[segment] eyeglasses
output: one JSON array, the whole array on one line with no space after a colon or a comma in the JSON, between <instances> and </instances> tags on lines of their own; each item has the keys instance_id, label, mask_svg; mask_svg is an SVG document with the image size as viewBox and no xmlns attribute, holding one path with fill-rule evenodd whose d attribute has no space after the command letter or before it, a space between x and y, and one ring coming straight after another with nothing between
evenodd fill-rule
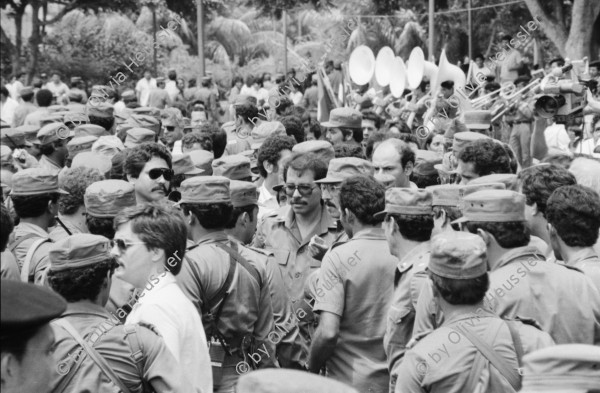
<instances>
[{"instance_id":1,"label":"eyeglasses","mask_svg":"<svg viewBox=\"0 0 600 393\"><path fill-rule=\"evenodd\" d=\"M161 177L162 176L166 181L170 181L173 177L174 175L174 171L170 169L166 168L154 168L149 171L148 174L150 178L150 179L155 180Z\"/></svg>"},{"instance_id":2,"label":"eyeglasses","mask_svg":"<svg viewBox=\"0 0 600 393\"><path fill-rule=\"evenodd\" d=\"M111 247L115 248L115 244L119 250L120 253L124 253L127 249L133 245L145 244L145 242L137 241L139 242L128 242L122 239L118 239L116 238L112 240L111 241Z\"/></svg>"},{"instance_id":3,"label":"eyeglasses","mask_svg":"<svg viewBox=\"0 0 600 393\"><path fill-rule=\"evenodd\" d=\"M292 196L294 193L296 189L297 189L300 195L303 196L310 196L316 187L315 185L310 185L302 184L296 185L290 184L286 184L285 187L285 191L287 195Z\"/></svg>"},{"instance_id":4,"label":"eyeglasses","mask_svg":"<svg viewBox=\"0 0 600 393\"><path fill-rule=\"evenodd\" d=\"M175 126L164 126L164 127L167 132L171 132L175 131Z\"/></svg>"},{"instance_id":5,"label":"eyeglasses","mask_svg":"<svg viewBox=\"0 0 600 393\"><path fill-rule=\"evenodd\" d=\"M321 189L322 191L326 191L330 194L340 190L341 188L341 186L340 185L328 184L323 184L321 185Z\"/></svg>"}]
</instances>

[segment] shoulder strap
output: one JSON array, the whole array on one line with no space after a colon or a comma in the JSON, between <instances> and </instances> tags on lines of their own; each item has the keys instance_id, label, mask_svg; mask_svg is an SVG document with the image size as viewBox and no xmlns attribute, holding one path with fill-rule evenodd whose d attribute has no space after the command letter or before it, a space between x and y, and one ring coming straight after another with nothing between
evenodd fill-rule
<instances>
[{"instance_id":1,"label":"shoulder strap","mask_svg":"<svg viewBox=\"0 0 600 393\"><path fill-rule=\"evenodd\" d=\"M18 240L14 242L10 245L10 251L14 254L17 247L23 242L27 240L38 236L37 234L33 233L29 233L22 237Z\"/></svg>"},{"instance_id":2,"label":"shoulder strap","mask_svg":"<svg viewBox=\"0 0 600 393\"><path fill-rule=\"evenodd\" d=\"M27 253L22 267L20 277L21 275L21 281L25 282L29 282L29 272L31 261L35 252L44 242L49 241L49 239L45 238L41 238L34 241L30 247Z\"/></svg>"},{"instance_id":3,"label":"shoulder strap","mask_svg":"<svg viewBox=\"0 0 600 393\"><path fill-rule=\"evenodd\" d=\"M518 331L517 322L513 321L504 321L507 323L513 342L516 354L519 367L518 371L521 376L522 374L522 359L524 355L524 352L520 335Z\"/></svg>"},{"instance_id":4,"label":"shoulder strap","mask_svg":"<svg viewBox=\"0 0 600 393\"><path fill-rule=\"evenodd\" d=\"M257 270L243 257L234 249L224 244L220 243L215 243L215 245L222 249L229 254L231 258L232 258L243 266L247 272L251 275L258 284L261 289L262 287L262 281L260 276Z\"/></svg>"},{"instance_id":5,"label":"shoulder strap","mask_svg":"<svg viewBox=\"0 0 600 393\"><path fill-rule=\"evenodd\" d=\"M479 338L476 333L473 332L463 324L460 326L453 326L452 329L464 335L478 350L504 377L511 385L515 391L519 391L521 386L521 379L519 373L514 368L510 367L504 359L497 355L493 349L486 343Z\"/></svg>"},{"instance_id":6,"label":"shoulder strap","mask_svg":"<svg viewBox=\"0 0 600 393\"><path fill-rule=\"evenodd\" d=\"M202 299L205 307L205 312L210 313L213 308L218 304L224 302L232 283L234 278L237 265L234 259L230 256L230 262L229 269L225 283L221 287L214 296L209 299Z\"/></svg>"},{"instance_id":7,"label":"shoulder strap","mask_svg":"<svg viewBox=\"0 0 600 393\"><path fill-rule=\"evenodd\" d=\"M113 383L124 393L130 393L130 391L123 383L120 379L114 372L103 357L92 347L85 341L77 331L65 318L55 320L54 322L68 332L78 343L81 346L94 362Z\"/></svg>"}]
</instances>

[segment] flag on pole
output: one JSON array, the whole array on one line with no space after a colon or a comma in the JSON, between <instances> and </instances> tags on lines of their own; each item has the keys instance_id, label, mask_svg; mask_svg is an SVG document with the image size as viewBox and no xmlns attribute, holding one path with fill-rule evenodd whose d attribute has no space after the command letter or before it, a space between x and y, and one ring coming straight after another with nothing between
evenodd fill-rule
<instances>
[{"instance_id":1,"label":"flag on pole","mask_svg":"<svg viewBox=\"0 0 600 393\"><path fill-rule=\"evenodd\" d=\"M332 109L339 107L339 106L328 77L322 67L319 67L317 71L318 79L318 97L317 120L320 122L325 122L329 120L329 114Z\"/></svg>"}]
</instances>

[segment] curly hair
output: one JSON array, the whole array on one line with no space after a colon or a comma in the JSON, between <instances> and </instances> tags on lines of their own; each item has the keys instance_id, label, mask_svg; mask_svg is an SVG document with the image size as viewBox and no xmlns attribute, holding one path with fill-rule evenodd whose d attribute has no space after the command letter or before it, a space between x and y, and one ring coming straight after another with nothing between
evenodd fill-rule
<instances>
[{"instance_id":1,"label":"curly hair","mask_svg":"<svg viewBox=\"0 0 600 393\"><path fill-rule=\"evenodd\" d=\"M116 231L119 226L131 222L131 230L135 234L146 244L146 247L164 250L165 256L164 266L174 275L179 274L186 249L187 237L187 227L184 219L179 211L165 205L153 204L152 203L129 207L122 210L114 219L114 227ZM172 260L177 263L171 265Z\"/></svg>"},{"instance_id":2,"label":"curly hair","mask_svg":"<svg viewBox=\"0 0 600 393\"><path fill-rule=\"evenodd\" d=\"M138 178L139 175L148 161L155 157L160 158L166 161L169 169L172 169L172 158L170 153L165 146L157 143L149 142L134 147L128 151L124 166L125 173L133 178Z\"/></svg>"},{"instance_id":3,"label":"curly hair","mask_svg":"<svg viewBox=\"0 0 600 393\"><path fill-rule=\"evenodd\" d=\"M103 217L95 217L90 215L86 215L86 225L88 229L91 234L100 235L110 239L114 239L115 230L113 224L113 218Z\"/></svg>"},{"instance_id":4,"label":"curly hair","mask_svg":"<svg viewBox=\"0 0 600 393\"><path fill-rule=\"evenodd\" d=\"M203 123L200 128L200 132L207 135L211 138L212 144L212 150L214 154L214 159L220 158L223 154L227 145L227 133L216 125L212 123Z\"/></svg>"},{"instance_id":5,"label":"curly hair","mask_svg":"<svg viewBox=\"0 0 600 393\"><path fill-rule=\"evenodd\" d=\"M334 146L334 152L335 158L354 157L363 159L367 159L363 151L362 146L346 143L339 143Z\"/></svg>"},{"instance_id":6,"label":"curly hair","mask_svg":"<svg viewBox=\"0 0 600 393\"><path fill-rule=\"evenodd\" d=\"M99 295L104 281L107 277L107 274L112 275L118 266L115 257L100 261L86 267L61 271L54 271L50 268L48 271L48 281L52 289L62 296L70 303L85 300L95 301Z\"/></svg>"},{"instance_id":7,"label":"curly hair","mask_svg":"<svg viewBox=\"0 0 600 393\"><path fill-rule=\"evenodd\" d=\"M245 123L252 123L254 118L258 118L258 109L256 106L249 103L244 104L235 106L236 117L241 117Z\"/></svg>"},{"instance_id":8,"label":"curly hair","mask_svg":"<svg viewBox=\"0 0 600 393\"><path fill-rule=\"evenodd\" d=\"M320 140L322 135L322 129L321 124L315 121L311 121L309 132L313 134L315 140Z\"/></svg>"},{"instance_id":9,"label":"curly hair","mask_svg":"<svg viewBox=\"0 0 600 393\"><path fill-rule=\"evenodd\" d=\"M375 214L385 209L385 188L371 176L362 175L347 179L341 184L339 197L341 210L347 209L353 213L362 224L369 225L378 225L383 221L383 217L375 218Z\"/></svg>"},{"instance_id":10,"label":"curly hair","mask_svg":"<svg viewBox=\"0 0 600 393\"><path fill-rule=\"evenodd\" d=\"M466 222L466 228L470 233L477 234L477 230L480 229L489 233L493 236L501 247L506 248L512 248L523 247L529 244L530 240L530 232L528 227L524 221L516 221L514 222Z\"/></svg>"},{"instance_id":11,"label":"curly hair","mask_svg":"<svg viewBox=\"0 0 600 393\"><path fill-rule=\"evenodd\" d=\"M282 151L287 150L291 151L296 142L293 137L280 135L270 135L263 143L258 150L257 161L258 170L261 177L265 178L269 175L264 167L264 162L267 162L276 167L279 160L280 160Z\"/></svg>"},{"instance_id":12,"label":"curly hair","mask_svg":"<svg viewBox=\"0 0 600 393\"><path fill-rule=\"evenodd\" d=\"M510 156L502 145L502 144L492 139L480 139L469 143L460 150L457 156L458 159L466 163L474 163L474 169L478 176L484 176L492 174L508 173L512 173Z\"/></svg>"},{"instance_id":13,"label":"curly hair","mask_svg":"<svg viewBox=\"0 0 600 393\"><path fill-rule=\"evenodd\" d=\"M191 212L198 220L201 225L206 229L224 229L229 222L230 224L233 211L233 207L231 203L214 203L210 204L181 204L184 214L188 215Z\"/></svg>"},{"instance_id":14,"label":"curly hair","mask_svg":"<svg viewBox=\"0 0 600 393\"><path fill-rule=\"evenodd\" d=\"M434 226L433 216L431 214L423 215L390 214L388 214L385 219L388 220L393 217L398 226L401 234L406 239L414 241L423 242L430 240L432 231Z\"/></svg>"},{"instance_id":15,"label":"curly hair","mask_svg":"<svg viewBox=\"0 0 600 393\"><path fill-rule=\"evenodd\" d=\"M301 173L307 170L313 171L315 181L325 178L327 173L328 165L316 155L313 153L294 153L290 160L285 164L283 175L285 181L287 181L287 173L290 168Z\"/></svg>"},{"instance_id":16,"label":"curly hair","mask_svg":"<svg viewBox=\"0 0 600 393\"><path fill-rule=\"evenodd\" d=\"M433 283L434 288L439 292L441 297L450 304L457 305L474 305L480 302L484 299L486 293L489 288L489 277L487 273L481 276L471 279L451 279L439 276L429 270L429 276Z\"/></svg>"},{"instance_id":17,"label":"curly hair","mask_svg":"<svg viewBox=\"0 0 600 393\"><path fill-rule=\"evenodd\" d=\"M297 144L305 141L305 135L304 130L301 119L295 116L283 116L280 120L286 130L286 134L295 138Z\"/></svg>"},{"instance_id":18,"label":"curly hair","mask_svg":"<svg viewBox=\"0 0 600 393\"><path fill-rule=\"evenodd\" d=\"M91 115L88 115L89 119L89 124L92 124L97 125L104 128L106 131L110 131L113 127L114 126L115 118L113 117L99 117Z\"/></svg>"},{"instance_id":19,"label":"curly hair","mask_svg":"<svg viewBox=\"0 0 600 393\"><path fill-rule=\"evenodd\" d=\"M3 202L0 205L0 252L4 252L8 243L10 235L14 228L14 223L9 211L9 210Z\"/></svg>"},{"instance_id":20,"label":"curly hair","mask_svg":"<svg viewBox=\"0 0 600 393\"><path fill-rule=\"evenodd\" d=\"M59 188L60 188L68 192L70 194L61 194L58 201L60 214L67 215L75 213L79 207L84 205L84 196L86 188L95 182L104 180L104 176L95 168L78 167L65 169L59 178Z\"/></svg>"},{"instance_id":21,"label":"curly hair","mask_svg":"<svg viewBox=\"0 0 600 393\"><path fill-rule=\"evenodd\" d=\"M600 196L591 188L579 185L565 186L557 188L547 200L546 215L548 221L555 229L558 235L568 247L592 247L598 239L600 226Z\"/></svg>"},{"instance_id":22,"label":"curly hair","mask_svg":"<svg viewBox=\"0 0 600 393\"><path fill-rule=\"evenodd\" d=\"M207 133L197 132L192 132L183 136L182 141L182 147L186 149L191 150L194 144L199 144L202 150L213 151L213 147L212 138Z\"/></svg>"},{"instance_id":23,"label":"curly hair","mask_svg":"<svg viewBox=\"0 0 600 393\"><path fill-rule=\"evenodd\" d=\"M520 172L518 176L521 186L521 192L525 195L527 205L531 206L535 203L538 210L545 216L547 200L556 189L563 186L568 186L578 184L574 175L566 169L557 165L548 164L535 166L530 167Z\"/></svg>"}]
</instances>

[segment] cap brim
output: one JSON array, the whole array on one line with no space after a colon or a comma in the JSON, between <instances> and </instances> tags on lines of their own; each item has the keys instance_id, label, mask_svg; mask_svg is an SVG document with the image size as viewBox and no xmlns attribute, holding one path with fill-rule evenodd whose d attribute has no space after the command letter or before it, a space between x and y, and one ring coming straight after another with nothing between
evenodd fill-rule
<instances>
[{"instance_id":1,"label":"cap brim","mask_svg":"<svg viewBox=\"0 0 600 393\"><path fill-rule=\"evenodd\" d=\"M327 121L327 122L320 123L321 126L327 128L334 128L343 126L340 123Z\"/></svg>"},{"instance_id":2,"label":"cap brim","mask_svg":"<svg viewBox=\"0 0 600 393\"><path fill-rule=\"evenodd\" d=\"M434 168L439 171L443 172L447 174L455 174L458 172L455 170L449 170L442 165L444 164L438 164L434 165Z\"/></svg>"},{"instance_id":3,"label":"cap brim","mask_svg":"<svg viewBox=\"0 0 600 393\"><path fill-rule=\"evenodd\" d=\"M317 180L314 182L320 184L323 183L340 183L344 181L344 179L333 177L328 176L324 178L319 180Z\"/></svg>"},{"instance_id":4,"label":"cap brim","mask_svg":"<svg viewBox=\"0 0 600 393\"><path fill-rule=\"evenodd\" d=\"M464 223L470 221L469 219L463 216L463 217L457 219L451 222L451 224L455 224Z\"/></svg>"},{"instance_id":5,"label":"cap brim","mask_svg":"<svg viewBox=\"0 0 600 393\"><path fill-rule=\"evenodd\" d=\"M59 188L57 192L60 194L69 195L70 195L70 193L66 191Z\"/></svg>"},{"instance_id":6,"label":"cap brim","mask_svg":"<svg viewBox=\"0 0 600 393\"><path fill-rule=\"evenodd\" d=\"M373 216L377 219L383 218L389 213L385 210L374 214Z\"/></svg>"},{"instance_id":7,"label":"cap brim","mask_svg":"<svg viewBox=\"0 0 600 393\"><path fill-rule=\"evenodd\" d=\"M205 172L204 169L198 168L195 169L184 173L186 175L197 175Z\"/></svg>"},{"instance_id":8,"label":"cap brim","mask_svg":"<svg viewBox=\"0 0 600 393\"><path fill-rule=\"evenodd\" d=\"M466 127L469 129L475 129L486 130L490 128L491 124L484 124L478 123L476 124L466 124Z\"/></svg>"}]
</instances>

